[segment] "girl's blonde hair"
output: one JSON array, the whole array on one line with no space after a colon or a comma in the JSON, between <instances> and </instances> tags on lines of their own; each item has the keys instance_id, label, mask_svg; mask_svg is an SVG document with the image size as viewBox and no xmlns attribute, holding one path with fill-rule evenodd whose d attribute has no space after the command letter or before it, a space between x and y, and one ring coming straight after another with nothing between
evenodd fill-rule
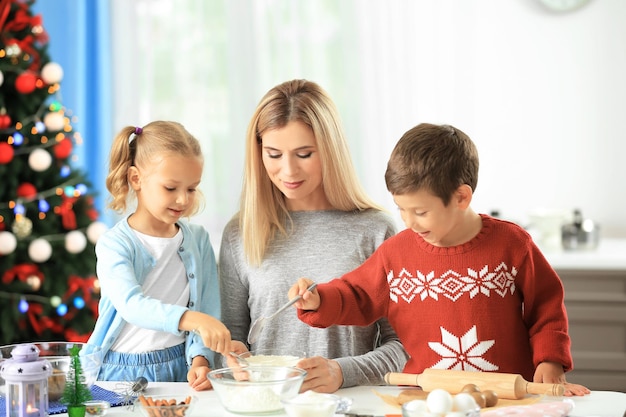
<instances>
[{"instance_id":1,"label":"girl's blonde hair","mask_svg":"<svg viewBox=\"0 0 626 417\"><path fill-rule=\"evenodd\" d=\"M364 210L373 208L383 210L366 195L359 182L350 155L336 107L327 93L316 83L305 80L292 80L276 86L267 92L258 105L249 124L246 137L246 151L244 181L240 200L239 223L245 255L252 265L260 265L264 257L269 244L277 232L288 234L286 225L290 219L284 196L272 182L267 174L262 161L262 136L266 131L282 128L292 121L302 122L311 128L316 140L322 167L322 185L328 200L334 208L343 211Z\"/></svg>"},{"instance_id":2,"label":"girl's blonde hair","mask_svg":"<svg viewBox=\"0 0 626 417\"><path fill-rule=\"evenodd\" d=\"M128 184L128 171L131 166L147 167L158 158L170 153L185 157L195 157L203 160L200 142L192 135L179 122L165 121L153 121L142 128L131 126L124 127L113 140L109 160L109 170L106 180L106 186L110 194L110 200L107 206L117 212L124 212L130 200L136 198L134 191ZM186 216L191 216L197 213L201 208L203 201L201 192L195 199L193 206L187 211Z\"/></svg>"}]
</instances>

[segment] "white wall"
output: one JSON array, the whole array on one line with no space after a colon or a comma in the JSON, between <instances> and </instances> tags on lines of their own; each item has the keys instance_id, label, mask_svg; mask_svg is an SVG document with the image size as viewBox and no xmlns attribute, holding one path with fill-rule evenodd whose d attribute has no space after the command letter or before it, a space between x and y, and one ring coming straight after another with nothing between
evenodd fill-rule
<instances>
[{"instance_id":1,"label":"white wall","mask_svg":"<svg viewBox=\"0 0 626 417\"><path fill-rule=\"evenodd\" d=\"M372 101L370 112L363 120L369 123L365 134L380 138L380 146L365 152L372 164L366 169L361 167L369 192L393 209L393 204L385 189L383 177L387 156L402 133L419 122L450 123L466 132L477 144L481 157L480 179L473 206L482 213L498 209L503 216L526 224L529 213L538 208L565 209L581 208L584 215L601 223L603 237L626 237L626 160L626 136L621 124L626 115L626 0L593 0L577 11L559 14L548 11L536 0L488 0L460 1L446 0L404 2L394 10L395 2L380 2L380 20L364 24L362 36L369 36L372 44L381 43L362 57L363 76L370 84L386 86ZM390 16L408 14L413 16L414 27L386 27ZM396 66L394 79L381 78L377 66ZM403 80L405 89L394 88L398 79Z\"/></svg>"}]
</instances>

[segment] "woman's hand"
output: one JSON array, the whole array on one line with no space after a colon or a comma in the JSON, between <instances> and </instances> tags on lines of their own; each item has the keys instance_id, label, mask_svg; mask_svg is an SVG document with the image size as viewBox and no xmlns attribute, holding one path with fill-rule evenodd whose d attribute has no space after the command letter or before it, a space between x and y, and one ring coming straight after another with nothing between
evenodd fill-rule
<instances>
[{"instance_id":1,"label":"woman's hand","mask_svg":"<svg viewBox=\"0 0 626 417\"><path fill-rule=\"evenodd\" d=\"M338 390L343 385L343 374L340 366L336 361L317 356L316 357L306 358L299 361L296 366L305 370L307 374L299 392L310 390L322 393L332 393Z\"/></svg>"},{"instance_id":2,"label":"woman's hand","mask_svg":"<svg viewBox=\"0 0 626 417\"><path fill-rule=\"evenodd\" d=\"M239 341L234 341L234 339L231 343L231 348L228 354L225 355L227 366L232 368L239 367L240 365L237 359L230 354L230 352L240 355L248 352L248 348L243 342Z\"/></svg>"}]
</instances>

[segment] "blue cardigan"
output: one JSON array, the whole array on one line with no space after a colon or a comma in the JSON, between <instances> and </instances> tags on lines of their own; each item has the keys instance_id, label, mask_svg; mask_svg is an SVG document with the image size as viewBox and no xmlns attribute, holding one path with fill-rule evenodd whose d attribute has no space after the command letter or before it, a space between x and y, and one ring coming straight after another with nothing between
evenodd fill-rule
<instances>
[{"instance_id":1,"label":"blue cardigan","mask_svg":"<svg viewBox=\"0 0 626 417\"><path fill-rule=\"evenodd\" d=\"M148 274L157 262L137 237L128 224L127 217L99 237L95 248L97 259L97 274L101 284L101 298L99 304L99 315L93 332L88 342L102 347L104 357L111 347L120 333L125 323L129 322L139 327L176 334L182 334L178 327L181 316L188 310L201 311L220 320L221 312L216 260L208 233L202 226L183 221L177 223L183 234L183 241L178 253L185 267L190 289L190 299L187 307L168 304L143 295L142 286ZM185 332L186 339L185 348L186 361L190 366L193 357L200 355L206 357L211 367L215 364L214 352L205 347L200 337L192 332Z\"/></svg>"}]
</instances>

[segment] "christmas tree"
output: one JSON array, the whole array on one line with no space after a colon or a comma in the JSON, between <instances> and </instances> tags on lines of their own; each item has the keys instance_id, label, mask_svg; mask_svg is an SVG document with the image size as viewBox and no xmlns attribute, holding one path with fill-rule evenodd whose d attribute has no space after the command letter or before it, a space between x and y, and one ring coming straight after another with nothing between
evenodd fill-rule
<instances>
[{"instance_id":1,"label":"christmas tree","mask_svg":"<svg viewBox=\"0 0 626 417\"><path fill-rule=\"evenodd\" d=\"M87 340L95 322L99 292L98 282L95 273L95 241L106 227L98 220L98 213L94 206L94 195L84 173L74 167L73 149L83 143L80 134L72 129L71 111L63 106L61 99L61 83L63 71L60 65L50 60L47 51L48 37L42 25L42 17L31 12L33 0L0 0L0 305L0 345L33 341L65 340L79 342Z\"/></svg>"},{"instance_id":2,"label":"christmas tree","mask_svg":"<svg viewBox=\"0 0 626 417\"><path fill-rule=\"evenodd\" d=\"M69 407L74 407L79 406L92 399L92 394L89 387L87 386L85 377L83 371L79 352L80 348L77 344L70 349L71 360L70 358L70 365L61 401Z\"/></svg>"}]
</instances>

